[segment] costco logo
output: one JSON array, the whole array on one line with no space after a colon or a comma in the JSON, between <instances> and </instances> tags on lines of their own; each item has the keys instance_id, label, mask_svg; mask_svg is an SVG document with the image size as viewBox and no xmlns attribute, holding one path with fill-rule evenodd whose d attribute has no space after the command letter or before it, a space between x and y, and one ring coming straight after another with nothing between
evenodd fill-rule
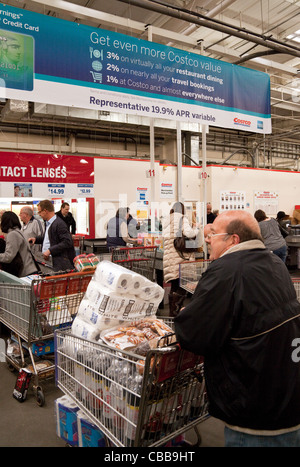
<instances>
[{"instance_id":1,"label":"costco logo","mask_svg":"<svg viewBox=\"0 0 300 467\"><path fill-rule=\"evenodd\" d=\"M235 117L234 119L234 123L235 125L239 125L249 127L251 126L251 121L245 120Z\"/></svg>"}]
</instances>

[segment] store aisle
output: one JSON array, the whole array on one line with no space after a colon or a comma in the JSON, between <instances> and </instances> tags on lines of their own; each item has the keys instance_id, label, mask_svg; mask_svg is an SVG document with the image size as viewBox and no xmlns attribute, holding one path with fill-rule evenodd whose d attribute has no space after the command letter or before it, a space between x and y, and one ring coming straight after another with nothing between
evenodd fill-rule
<instances>
[{"instance_id":1,"label":"store aisle","mask_svg":"<svg viewBox=\"0 0 300 467\"><path fill-rule=\"evenodd\" d=\"M0 426L0 447L65 447L66 443L56 435L54 404L55 399L63 395L59 388L56 387L54 380L49 380L44 382L43 387L45 398L45 405L40 408L37 404L32 388L30 386L26 401L22 403L15 400L12 395L17 376L17 372L11 372L5 363L0 363L0 405L1 409ZM201 447L223 447L223 422L210 418L198 425L202 440ZM196 443L197 437L194 430L190 430L186 435L186 439L192 443Z\"/></svg>"},{"instance_id":2,"label":"store aisle","mask_svg":"<svg viewBox=\"0 0 300 467\"><path fill-rule=\"evenodd\" d=\"M5 362L0 364L0 405L1 409L0 426L0 447L61 447L65 446L65 442L56 435L54 400L63 394L55 385L54 380L45 381L43 386L45 397L45 406L39 407L36 401L32 388L30 387L26 401L22 403L18 402L12 395L17 376L17 372L11 372Z\"/></svg>"}]
</instances>

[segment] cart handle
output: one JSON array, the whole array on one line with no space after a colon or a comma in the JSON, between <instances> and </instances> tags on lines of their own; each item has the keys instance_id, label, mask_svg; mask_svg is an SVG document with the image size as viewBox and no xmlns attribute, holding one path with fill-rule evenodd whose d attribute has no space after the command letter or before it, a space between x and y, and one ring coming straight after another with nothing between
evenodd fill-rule
<instances>
[{"instance_id":1,"label":"cart handle","mask_svg":"<svg viewBox=\"0 0 300 467\"><path fill-rule=\"evenodd\" d=\"M47 276L43 277L42 280L54 279L58 279L74 277L86 276L89 275L94 274L95 270L89 270L87 271L79 271L72 273L68 273L59 275Z\"/></svg>"}]
</instances>

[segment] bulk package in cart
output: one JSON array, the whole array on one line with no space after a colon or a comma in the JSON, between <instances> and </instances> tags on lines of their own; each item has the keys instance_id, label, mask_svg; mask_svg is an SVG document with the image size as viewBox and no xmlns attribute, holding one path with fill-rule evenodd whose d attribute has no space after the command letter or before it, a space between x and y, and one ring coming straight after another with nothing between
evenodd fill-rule
<instances>
[{"instance_id":1,"label":"bulk package in cart","mask_svg":"<svg viewBox=\"0 0 300 467\"><path fill-rule=\"evenodd\" d=\"M20 356L6 355L6 361L10 369L28 368L33 376L32 380L38 404L42 406L44 402L44 394L39 381L44 378L53 377L55 368L54 360L48 359L48 354L54 354L54 329L71 324L94 271L88 272L81 272L44 277L36 276L31 280L20 279L2 271L0 271L0 322L9 328L19 345Z\"/></svg>"},{"instance_id":2,"label":"bulk package in cart","mask_svg":"<svg viewBox=\"0 0 300 467\"><path fill-rule=\"evenodd\" d=\"M156 246L142 246L140 247L127 247L113 248L111 254L111 261L120 265L121 266L131 270L143 276L152 281L154 280L155 274L155 264L157 248Z\"/></svg>"},{"instance_id":3,"label":"bulk package in cart","mask_svg":"<svg viewBox=\"0 0 300 467\"><path fill-rule=\"evenodd\" d=\"M196 260L194 261L185 261L179 265L179 271L180 287L189 292L193 294L195 290L199 280L204 272L205 272L210 263L210 260Z\"/></svg>"},{"instance_id":4,"label":"bulk package in cart","mask_svg":"<svg viewBox=\"0 0 300 467\"><path fill-rule=\"evenodd\" d=\"M147 351L146 356L110 347L104 343L89 341L72 335L71 330L55 330L56 384L63 392L71 397L79 408L83 410L108 439L108 444L119 447L138 447L163 446L178 435L194 428L198 436L198 443L202 440L196 426L208 417L207 402L203 372L203 362L201 358L189 352L181 350L176 343L171 343L172 335L165 337L158 347Z\"/></svg>"}]
</instances>

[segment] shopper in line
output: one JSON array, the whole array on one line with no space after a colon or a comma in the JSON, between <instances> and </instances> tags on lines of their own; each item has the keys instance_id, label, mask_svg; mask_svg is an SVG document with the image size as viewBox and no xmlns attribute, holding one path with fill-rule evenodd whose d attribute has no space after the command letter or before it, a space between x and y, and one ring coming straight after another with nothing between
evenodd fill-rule
<instances>
[{"instance_id":1,"label":"shopper in line","mask_svg":"<svg viewBox=\"0 0 300 467\"><path fill-rule=\"evenodd\" d=\"M128 212L127 223L128 233L131 238L137 238L138 234L138 230L140 230L140 224L136 219L132 218L134 217L130 214L129 209L128 207Z\"/></svg>"},{"instance_id":2,"label":"shopper in line","mask_svg":"<svg viewBox=\"0 0 300 467\"><path fill-rule=\"evenodd\" d=\"M175 319L176 336L182 348L204 357L204 368L210 415L225 421L225 446L300 446L300 304L297 299L295 290L287 269L281 260L266 248L261 237L259 225L252 215L245 211L228 211L220 214L214 222L209 238L213 261L199 281L192 300Z\"/></svg>"},{"instance_id":3,"label":"shopper in line","mask_svg":"<svg viewBox=\"0 0 300 467\"><path fill-rule=\"evenodd\" d=\"M288 221L289 216L283 211L279 211L277 214L276 219L279 225L279 229L284 239L285 238L290 234L290 229L287 227Z\"/></svg>"},{"instance_id":4,"label":"shopper in line","mask_svg":"<svg viewBox=\"0 0 300 467\"><path fill-rule=\"evenodd\" d=\"M42 244L42 250L43 258L50 265L52 264L54 271L61 271L69 270L74 268L73 261L75 253L72 237L65 222L55 214L53 203L49 200L44 200L39 202L38 207L38 213L45 222L46 224L44 235L30 238L29 241L38 244Z\"/></svg>"},{"instance_id":5,"label":"shopper in line","mask_svg":"<svg viewBox=\"0 0 300 467\"><path fill-rule=\"evenodd\" d=\"M30 251L28 243L21 231L21 225L18 216L13 212L7 211L3 213L1 220L1 229L5 236L5 245L3 238L1 244L1 248L5 247L4 252L0 254L0 264L2 264L2 269L18 277L25 277L25 276L37 273L37 268Z\"/></svg>"},{"instance_id":6,"label":"shopper in line","mask_svg":"<svg viewBox=\"0 0 300 467\"><path fill-rule=\"evenodd\" d=\"M119 208L116 213L115 217L111 218L108 222L107 229L107 248L125 247L127 243L133 243L133 244L137 243L137 239L131 238L128 231L127 221L129 217L129 208L128 207L124 208Z\"/></svg>"},{"instance_id":7,"label":"shopper in line","mask_svg":"<svg viewBox=\"0 0 300 467\"><path fill-rule=\"evenodd\" d=\"M60 217L66 224L68 226L68 230L74 235L76 232L76 222L71 212L70 211L70 207L69 203L65 202L63 202L59 211L55 212L56 216Z\"/></svg>"},{"instance_id":8,"label":"shopper in line","mask_svg":"<svg viewBox=\"0 0 300 467\"><path fill-rule=\"evenodd\" d=\"M212 211L212 207L211 203L207 203L207 224L212 223L213 223L213 222L217 216Z\"/></svg>"},{"instance_id":9,"label":"shopper in line","mask_svg":"<svg viewBox=\"0 0 300 467\"><path fill-rule=\"evenodd\" d=\"M27 240L32 237L35 237L43 235L44 228L42 222L34 217L32 208L28 206L25 206L21 208L19 216L23 224L21 230L24 236ZM41 251L41 245L33 245L31 248L32 253L35 254Z\"/></svg>"},{"instance_id":10,"label":"shopper in line","mask_svg":"<svg viewBox=\"0 0 300 467\"><path fill-rule=\"evenodd\" d=\"M260 229L266 248L271 251L280 258L285 263L287 255L287 245L282 235L277 221L273 218L267 217L263 210L257 210L254 214L255 219L258 221Z\"/></svg>"},{"instance_id":11,"label":"shopper in line","mask_svg":"<svg viewBox=\"0 0 300 467\"><path fill-rule=\"evenodd\" d=\"M203 230L204 240L206 244L207 250L207 258L211 260L213 260L212 256L211 258L210 244L209 239L209 235L211 232L212 224L210 223L205 225Z\"/></svg>"},{"instance_id":12,"label":"shopper in line","mask_svg":"<svg viewBox=\"0 0 300 467\"><path fill-rule=\"evenodd\" d=\"M164 252L163 257L163 265L164 281L167 283L171 283L171 288L169 296L169 310L170 316L176 316L178 310L181 306L186 296L186 291L180 287L179 266L183 262L189 260L191 261L195 259L194 253L188 253L180 254L175 248L174 243L174 239L182 234L190 239L199 238L200 236L200 231L198 227L190 225L185 213L184 205L180 202L176 202L170 211L170 215L165 220L163 226ZM197 246L202 246L200 241Z\"/></svg>"}]
</instances>

